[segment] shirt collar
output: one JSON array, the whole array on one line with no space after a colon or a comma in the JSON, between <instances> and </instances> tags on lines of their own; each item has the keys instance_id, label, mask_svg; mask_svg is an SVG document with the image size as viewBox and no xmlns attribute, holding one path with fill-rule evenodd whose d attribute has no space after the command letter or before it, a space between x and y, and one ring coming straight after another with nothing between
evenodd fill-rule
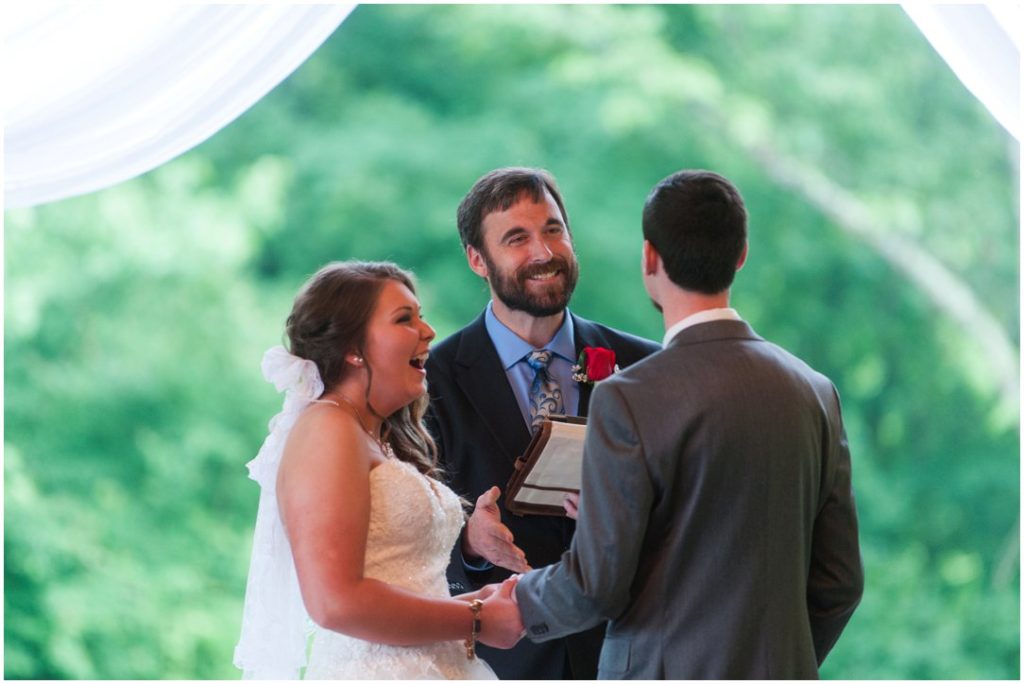
<instances>
[{"instance_id":1,"label":"shirt collar","mask_svg":"<svg viewBox=\"0 0 1024 684\"><path fill-rule=\"evenodd\" d=\"M667 330L663 339L663 347L667 347L673 338L686 328L702 323L719 320L732 320L737 321L742 320L734 308L715 308L700 311L684 318L676 323Z\"/></svg>"},{"instance_id":2,"label":"shirt collar","mask_svg":"<svg viewBox=\"0 0 1024 684\"><path fill-rule=\"evenodd\" d=\"M508 369L525 358L534 348L497 319L493 312L493 302L489 302L485 311L485 327L495 347L504 369ZM566 309L563 322L550 341L541 348L551 350L554 354L563 358L571 363L575 363L575 356L574 325L568 309Z\"/></svg>"}]
</instances>

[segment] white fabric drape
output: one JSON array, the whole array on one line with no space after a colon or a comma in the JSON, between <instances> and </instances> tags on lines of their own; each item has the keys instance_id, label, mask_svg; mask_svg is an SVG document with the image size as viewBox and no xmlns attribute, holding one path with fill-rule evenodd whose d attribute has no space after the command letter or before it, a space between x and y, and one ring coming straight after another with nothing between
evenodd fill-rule
<instances>
[{"instance_id":1,"label":"white fabric drape","mask_svg":"<svg viewBox=\"0 0 1024 684\"><path fill-rule=\"evenodd\" d=\"M1024 16L1019 3L955 5L951 4L909 3L903 5L904 10L969 91L983 103L997 121L1019 141L1021 129L1020 104L1021 91L1020 74L1021 28L1024 23Z\"/></svg>"},{"instance_id":2,"label":"white fabric drape","mask_svg":"<svg viewBox=\"0 0 1024 684\"><path fill-rule=\"evenodd\" d=\"M105 188L155 168L195 146L235 119L299 66L335 30L355 5L221 5L148 3L52 3L42 2L3 3L5 206L31 206ZM902 6L965 85L1017 140L1020 135L1020 6L1014 3L983 5L948 5L909 3Z\"/></svg>"},{"instance_id":3,"label":"white fabric drape","mask_svg":"<svg viewBox=\"0 0 1024 684\"><path fill-rule=\"evenodd\" d=\"M23 3L4 3L4 125L5 201L6 207L30 206L99 190L151 170L199 144L239 116L303 63L348 15L355 5L221 5L148 3Z\"/></svg>"}]
</instances>

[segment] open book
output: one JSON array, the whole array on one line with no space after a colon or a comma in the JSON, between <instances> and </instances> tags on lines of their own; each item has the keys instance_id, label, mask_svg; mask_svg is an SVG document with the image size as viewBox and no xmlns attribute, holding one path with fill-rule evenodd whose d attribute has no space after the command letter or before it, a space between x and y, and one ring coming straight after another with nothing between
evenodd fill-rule
<instances>
[{"instance_id":1,"label":"open book","mask_svg":"<svg viewBox=\"0 0 1024 684\"><path fill-rule=\"evenodd\" d=\"M581 484L583 447L586 425L586 418L554 415L544 421L533 437L525 453L517 459L514 472L506 487L505 504L506 509L517 515L532 514L566 516L562 503L567 493L580 491Z\"/></svg>"}]
</instances>

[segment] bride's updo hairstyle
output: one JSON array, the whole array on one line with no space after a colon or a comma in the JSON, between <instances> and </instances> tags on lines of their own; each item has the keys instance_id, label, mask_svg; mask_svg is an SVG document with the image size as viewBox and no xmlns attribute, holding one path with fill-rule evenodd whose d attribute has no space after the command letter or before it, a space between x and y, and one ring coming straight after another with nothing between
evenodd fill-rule
<instances>
[{"instance_id":1,"label":"bride's updo hairstyle","mask_svg":"<svg viewBox=\"0 0 1024 684\"><path fill-rule=\"evenodd\" d=\"M354 353L365 358L364 349L368 325L382 290L388 280L398 281L415 294L415 286L412 274L389 262L346 261L330 263L322 268L308 280L296 297L286 324L289 351L296 356L313 361L317 367L326 392L332 389L354 369L345 362L346 355ZM389 416L380 416L370 403L370 390L373 380L373 369L367 364L366 368L369 375L366 397L368 409L383 420L382 439L390 444L397 457L414 465L425 474L438 477L436 445L423 425L422 419L430 401L427 393Z\"/></svg>"}]
</instances>

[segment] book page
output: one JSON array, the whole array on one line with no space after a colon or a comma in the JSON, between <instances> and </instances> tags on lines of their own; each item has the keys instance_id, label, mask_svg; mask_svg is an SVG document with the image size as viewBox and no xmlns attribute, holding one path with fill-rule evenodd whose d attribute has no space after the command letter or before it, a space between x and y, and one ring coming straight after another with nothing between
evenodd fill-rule
<instances>
[{"instance_id":1,"label":"book page","mask_svg":"<svg viewBox=\"0 0 1024 684\"><path fill-rule=\"evenodd\" d=\"M578 492L581 486L583 446L586 426L572 423L552 422L550 436L540 456L525 479L520 490L515 497L515 501L527 504L541 504L561 507L567 492Z\"/></svg>"}]
</instances>

